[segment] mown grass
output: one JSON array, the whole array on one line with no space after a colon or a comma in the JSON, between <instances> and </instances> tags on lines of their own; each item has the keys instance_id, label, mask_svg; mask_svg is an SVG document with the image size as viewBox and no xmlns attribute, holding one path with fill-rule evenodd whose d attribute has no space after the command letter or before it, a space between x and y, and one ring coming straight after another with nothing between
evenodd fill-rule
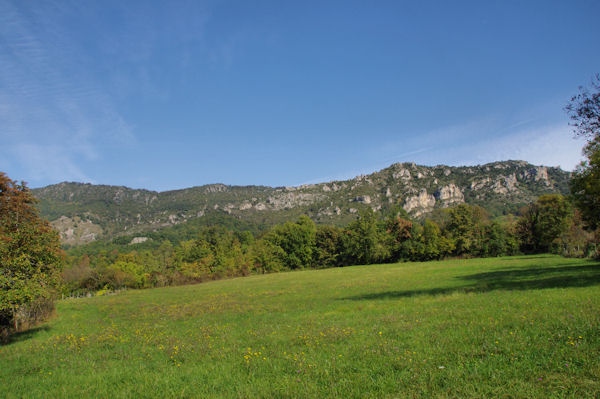
<instances>
[{"instance_id":1,"label":"mown grass","mask_svg":"<svg viewBox=\"0 0 600 399\"><path fill-rule=\"evenodd\" d=\"M0 347L1 397L95 397L99 398L178 397L519 397L598 397L600 393L600 263L552 256L535 256L367 266L255 276L189 286L124 292L119 295L59 301L56 317L41 327L18 335L13 342Z\"/></svg>"}]
</instances>

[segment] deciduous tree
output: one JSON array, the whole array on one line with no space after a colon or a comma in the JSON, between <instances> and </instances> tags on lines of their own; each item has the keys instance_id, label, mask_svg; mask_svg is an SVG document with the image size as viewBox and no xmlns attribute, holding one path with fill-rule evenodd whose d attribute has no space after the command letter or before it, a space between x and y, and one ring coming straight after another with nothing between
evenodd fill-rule
<instances>
[{"instance_id":1,"label":"deciduous tree","mask_svg":"<svg viewBox=\"0 0 600 399\"><path fill-rule=\"evenodd\" d=\"M6 331L7 327L18 330L27 324L40 320L52 310L52 303L60 278L60 268L62 257L58 233L52 229L48 222L40 218L37 210L34 205L35 199L24 182L17 183L0 171L0 327Z\"/></svg>"},{"instance_id":2,"label":"deciduous tree","mask_svg":"<svg viewBox=\"0 0 600 399\"><path fill-rule=\"evenodd\" d=\"M522 251L527 252L547 252L551 250L552 246L559 237L566 231L569 226L569 221L572 214L569 203L563 196L556 194L540 196L537 201L526 208L523 214L516 225L521 242Z\"/></svg>"},{"instance_id":3,"label":"deciduous tree","mask_svg":"<svg viewBox=\"0 0 600 399\"><path fill-rule=\"evenodd\" d=\"M583 150L586 159L577 168L572 177L571 184L571 191L576 205L581 211L583 218L591 229L600 229L600 73L592 80L591 91L580 86L580 93L572 97L566 109L571 119L575 135L580 137L584 137L588 140Z\"/></svg>"},{"instance_id":4,"label":"deciduous tree","mask_svg":"<svg viewBox=\"0 0 600 399\"><path fill-rule=\"evenodd\" d=\"M290 269L297 269L311 267L313 259L313 254L316 249L316 227L314 222L306 215L302 215L296 222L287 222L281 226L277 226L270 231L264 238L271 243L279 247L283 250L281 253L285 254L282 260L283 265Z\"/></svg>"},{"instance_id":5,"label":"deciduous tree","mask_svg":"<svg viewBox=\"0 0 600 399\"><path fill-rule=\"evenodd\" d=\"M486 211L482 208L478 206L473 206L466 204L461 204L453 208L448 211L450 216L446 228L446 232L452 240L455 246L454 250L456 255L479 255L481 250L482 242L485 232L484 230L489 218Z\"/></svg>"}]
</instances>

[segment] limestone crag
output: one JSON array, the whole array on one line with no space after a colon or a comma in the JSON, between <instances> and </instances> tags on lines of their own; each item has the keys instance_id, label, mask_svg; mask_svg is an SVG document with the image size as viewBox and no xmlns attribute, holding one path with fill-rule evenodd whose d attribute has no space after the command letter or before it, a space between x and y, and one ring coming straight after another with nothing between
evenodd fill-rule
<instances>
[{"instance_id":1,"label":"limestone crag","mask_svg":"<svg viewBox=\"0 0 600 399\"><path fill-rule=\"evenodd\" d=\"M540 181L547 185L551 185L550 184L548 173L548 168L543 166L532 166L531 168L523 172L522 176L527 179L536 181L536 182Z\"/></svg>"},{"instance_id":2,"label":"limestone crag","mask_svg":"<svg viewBox=\"0 0 600 399\"><path fill-rule=\"evenodd\" d=\"M86 220L76 216L72 218L63 215L59 218L51 222L52 227L59 231L62 244L73 245L92 242L97 239L102 233L102 228L98 225L94 224L91 220Z\"/></svg>"},{"instance_id":3,"label":"limestone crag","mask_svg":"<svg viewBox=\"0 0 600 399\"><path fill-rule=\"evenodd\" d=\"M402 167L400 167L399 170L393 172L392 175L394 179L398 179L406 181L408 181L412 178L409 170Z\"/></svg>"},{"instance_id":4,"label":"limestone crag","mask_svg":"<svg viewBox=\"0 0 600 399\"><path fill-rule=\"evenodd\" d=\"M413 196L406 198L403 208L408 212L417 217L422 215L433 210L435 205L436 201L434 196L428 193L426 189L422 189L418 195Z\"/></svg>"},{"instance_id":5,"label":"limestone crag","mask_svg":"<svg viewBox=\"0 0 600 399\"><path fill-rule=\"evenodd\" d=\"M273 196L269 196L266 201L267 206L274 210L278 210L289 209L296 207L307 205L311 204L319 200L326 198L325 196L320 194L306 193L285 193Z\"/></svg>"},{"instance_id":6,"label":"limestone crag","mask_svg":"<svg viewBox=\"0 0 600 399\"><path fill-rule=\"evenodd\" d=\"M515 174L512 174L508 176L503 176L498 178L491 187L494 193L503 194L507 194L517 190L517 185L518 181Z\"/></svg>"},{"instance_id":7,"label":"limestone crag","mask_svg":"<svg viewBox=\"0 0 600 399\"><path fill-rule=\"evenodd\" d=\"M475 180L471 181L470 185L470 189L473 191L475 191L479 190L483 188L490 183L491 179L488 177L478 180Z\"/></svg>"},{"instance_id":8,"label":"limestone crag","mask_svg":"<svg viewBox=\"0 0 600 399\"><path fill-rule=\"evenodd\" d=\"M371 197L368 195L364 195L362 196L358 196L353 199L354 202L359 202L365 204L371 204Z\"/></svg>"},{"instance_id":9,"label":"limestone crag","mask_svg":"<svg viewBox=\"0 0 600 399\"><path fill-rule=\"evenodd\" d=\"M464 203L464 196L462 192L459 187L454 184L450 184L440 188L434 193L434 197L441 202L441 206L445 208L450 206L454 204Z\"/></svg>"},{"instance_id":10,"label":"limestone crag","mask_svg":"<svg viewBox=\"0 0 600 399\"><path fill-rule=\"evenodd\" d=\"M129 244L129 245L133 245L142 243L148 241L149 238L147 237L134 237Z\"/></svg>"}]
</instances>

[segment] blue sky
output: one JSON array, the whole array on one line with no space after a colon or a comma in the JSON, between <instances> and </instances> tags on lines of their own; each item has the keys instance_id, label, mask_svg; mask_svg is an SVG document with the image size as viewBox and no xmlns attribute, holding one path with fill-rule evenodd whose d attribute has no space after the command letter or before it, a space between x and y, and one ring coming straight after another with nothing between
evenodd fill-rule
<instances>
[{"instance_id":1,"label":"blue sky","mask_svg":"<svg viewBox=\"0 0 600 399\"><path fill-rule=\"evenodd\" d=\"M509 159L519 159L570 170L580 161L582 142L573 139L563 107L581 84L585 86L600 69L599 1L374 1L72 1L0 0L0 170L35 187L67 180L165 190L219 182L230 184L292 185L347 178L405 161L428 165L469 165Z\"/></svg>"}]
</instances>

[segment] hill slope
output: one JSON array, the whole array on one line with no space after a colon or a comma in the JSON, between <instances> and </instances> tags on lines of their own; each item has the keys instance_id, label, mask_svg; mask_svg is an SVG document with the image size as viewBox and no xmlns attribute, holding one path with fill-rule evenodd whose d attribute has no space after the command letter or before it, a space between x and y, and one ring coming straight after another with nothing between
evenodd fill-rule
<instances>
[{"instance_id":1,"label":"hill slope","mask_svg":"<svg viewBox=\"0 0 600 399\"><path fill-rule=\"evenodd\" d=\"M224 213L252 224L268 226L295 218L301 214L307 214L318 223L344 224L352 220L360 209L367 207L382 213L388 212L395 206L401 206L414 217L420 217L437 208L441 208L464 202L482 206L495 215L510 213L544 193L567 193L569 173L557 168L532 165L522 161L506 161L471 167L421 166L409 163L396 164L377 172L347 180L293 187L233 186L214 184L173 191L158 192L124 187L75 183L62 183L32 190L39 200L41 212L60 232L64 243L81 244L101 238L109 239L119 235L155 231L216 213Z\"/></svg>"}]
</instances>

